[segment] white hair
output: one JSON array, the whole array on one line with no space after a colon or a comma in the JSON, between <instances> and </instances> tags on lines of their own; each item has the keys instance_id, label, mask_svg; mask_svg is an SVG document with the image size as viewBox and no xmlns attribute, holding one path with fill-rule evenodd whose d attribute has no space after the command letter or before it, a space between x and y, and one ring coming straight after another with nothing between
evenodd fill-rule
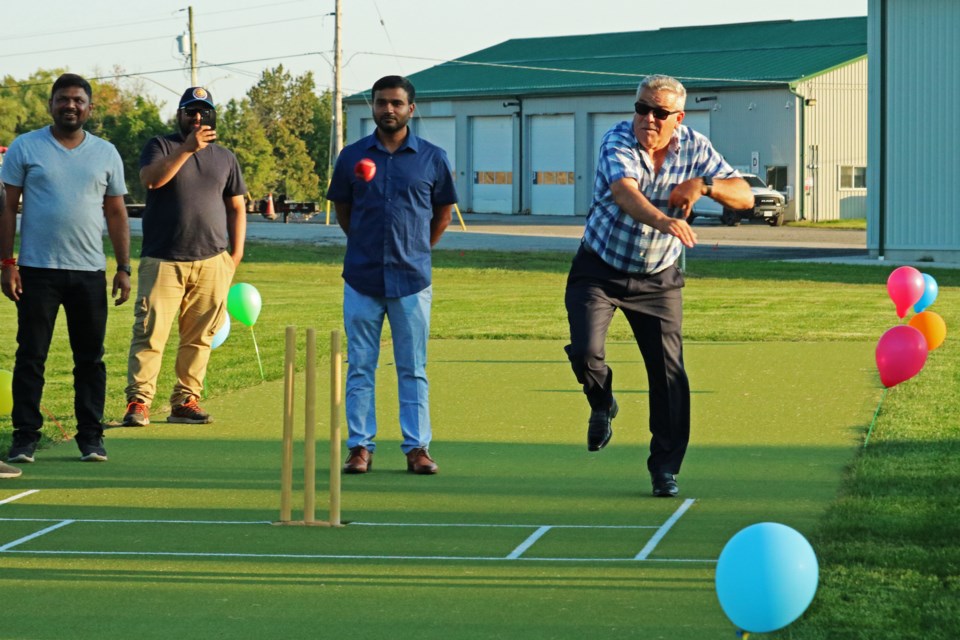
<instances>
[{"instance_id":1,"label":"white hair","mask_svg":"<svg viewBox=\"0 0 960 640\"><path fill-rule=\"evenodd\" d=\"M662 75L652 75L643 79L638 86L636 98L639 100L641 94L645 89L654 92L658 92L663 91L673 93L675 96L674 109L684 110L687 93L685 87L676 79L670 76Z\"/></svg>"}]
</instances>

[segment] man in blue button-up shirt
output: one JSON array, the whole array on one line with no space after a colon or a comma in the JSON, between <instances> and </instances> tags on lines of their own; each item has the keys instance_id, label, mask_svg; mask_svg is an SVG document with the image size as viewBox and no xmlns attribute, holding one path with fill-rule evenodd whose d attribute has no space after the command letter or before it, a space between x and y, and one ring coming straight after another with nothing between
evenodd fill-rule
<instances>
[{"instance_id":1,"label":"man in blue button-up shirt","mask_svg":"<svg viewBox=\"0 0 960 640\"><path fill-rule=\"evenodd\" d=\"M428 451L431 439L426 358L432 294L431 277L431 247L437 243L449 223L457 196L449 163L444 150L414 135L407 125L415 110L415 88L405 77L387 76L373 84L373 115L377 131L344 148L337 160L327 198L334 203L338 222L348 237L344 268L344 320L348 343L348 368L346 386L346 410L350 454L344 467L345 473L365 473L371 469L376 435L375 380L384 316L390 322L398 381L400 425L408 471L420 474L435 474L438 468Z\"/></svg>"},{"instance_id":2,"label":"man in blue button-up shirt","mask_svg":"<svg viewBox=\"0 0 960 640\"><path fill-rule=\"evenodd\" d=\"M683 125L686 90L680 82L667 76L650 76L639 83L633 120L621 122L605 134L601 146L592 205L588 215L582 245L571 266L565 298L572 343L566 348L571 365L591 407L587 439L590 452L603 448L612 436L611 422L619 410L613 394L613 371L606 365L604 345L608 328L616 310L620 308L629 322L641 352L648 374L651 442L647 464L655 496L670 497L679 493L675 478L685 454L690 432L690 391L683 361L681 325L683 276L675 265L683 246L694 247L696 235L686 220L695 202L704 194L736 210L753 207L753 197L748 185L702 135Z\"/></svg>"}]
</instances>

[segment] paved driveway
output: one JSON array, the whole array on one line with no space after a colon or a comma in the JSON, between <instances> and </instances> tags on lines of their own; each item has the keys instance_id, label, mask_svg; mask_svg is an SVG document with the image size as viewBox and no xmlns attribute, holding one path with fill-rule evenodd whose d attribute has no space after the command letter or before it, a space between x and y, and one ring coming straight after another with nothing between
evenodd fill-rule
<instances>
[{"instance_id":1,"label":"paved driveway","mask_svg":"<svg viewBox=\"0 0 960 640\"><path fill-rule=\"evenodd\" d=\"M790 227L771 227L765 224L744 224L738 227L728 227L706 221L699 221L693 226L699 237L699 244L687 253L689 258L732 259L837 259L859 261L867 261L865 231L832 230ZM459 250L495 249L505 251L557 251L574 253L578 247L584 222L584 217L534 216L514 216L483 214L465 214L466 230L461 229L456 216L437 248ZM337 246L345 244L344 234L334 222L326 226L324 216L320 215L307 222L286 223L265 221L259 216L248 216L248 239L284 242L305 242L323 246ZM140 219L130 218L131 232L136 236L141 234Z\"/></svg>"}]
</instances>

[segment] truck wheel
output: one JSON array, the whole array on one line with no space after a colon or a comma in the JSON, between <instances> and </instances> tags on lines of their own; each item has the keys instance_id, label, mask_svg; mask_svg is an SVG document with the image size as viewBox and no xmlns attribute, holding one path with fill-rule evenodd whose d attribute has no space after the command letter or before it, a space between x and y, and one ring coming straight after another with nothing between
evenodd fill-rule
<instances>
[{"instance_id":1,"label":"truck wheel","mask_svg":"<svg viewBox=\"0 0 960 640\"><path fill-rule=\"evenodd\" d=\"M769 219L768 222L772 227L778 227L783 226L784 222L784 214L781 213L773 218Z\"/></svg>"},{"instance_id":2,"label":"truck wheel","mask_svg":"<svg viewBox=\"0 0 960 640\"><path fill-rule=\"evenodd\" d=\"M720 218L721 223L727 226L738 226L740 223L740 216L735 212L729 209L724 208Z\"/></svg>"}]
</instances>

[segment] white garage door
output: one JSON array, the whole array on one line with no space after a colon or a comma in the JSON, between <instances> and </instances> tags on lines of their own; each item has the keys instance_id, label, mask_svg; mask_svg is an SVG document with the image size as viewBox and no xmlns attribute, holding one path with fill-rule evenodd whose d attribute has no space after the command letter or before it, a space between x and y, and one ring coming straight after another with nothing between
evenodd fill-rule
<instances>
[{"instance_id":1,"label":"white garage door","mask_svg":"<svg viewBox=\"0 0 960 640\"><path fill-rule=\"evenodd\" d=\"M364 118L360 120L362 124L361 128L363 133L361 137L370 136L376 129L376 125L375 121L371 118Z\"/></svg>"},{"instance_id":2,"label":"white garage door","mask_svg":"<svg viewBox=\"0 0 960 640\"><path fill-rule=\"evenodd\" d=\"M513 117L509 116L471 117L470 131L472 183L470 209L475 212L496 213L513 213Z\"/></svg>"},{"instance_id":3,"label":"white garage door","mask_svg":"<svg viewBox=\"0 0 960 640\"><path fill-rule=\"evenodd\" d=\"M709 138L710 134L710 110L702 110L700 111L689 111L685 112L683 123L685 125Z\"/></svg>"},{"instance_id":4,"label":"white garage door","mask_svg":"<svg viewBox=\"0 0 960 640\"><path fill-rule=\"evenodd\" d=\"M600 146L604 135L615 125L625 120L632 121L632 114L626 113L596 113L590 115L591 123L591 160L590 187L592 193L593 182L595 178Z\"/></svg>"},{"instance_id":5,"label":"white garage door","mask_svg":"<svg viewBox=\"0 0 960 640\"><path fill-rule=\"evenodd\" d=\"M551 115L530 117L532 186L531 190L531 213L543 215L574 215L575 166L574 153L574 119L572 115Z\"/></svg>"},{"instance_id":6,"label":"white garage door","mask_svg":"<svg viewBox=\"0 0 960 640\"><path fill-rule=\"evenodd\" d=\"M417 125L417 135L422 138L442 148L447 154L451 167L451 171L455 170L456 146L455 118L451 117L418 117L416 121Z\"/></svg>"}]
</instances>

